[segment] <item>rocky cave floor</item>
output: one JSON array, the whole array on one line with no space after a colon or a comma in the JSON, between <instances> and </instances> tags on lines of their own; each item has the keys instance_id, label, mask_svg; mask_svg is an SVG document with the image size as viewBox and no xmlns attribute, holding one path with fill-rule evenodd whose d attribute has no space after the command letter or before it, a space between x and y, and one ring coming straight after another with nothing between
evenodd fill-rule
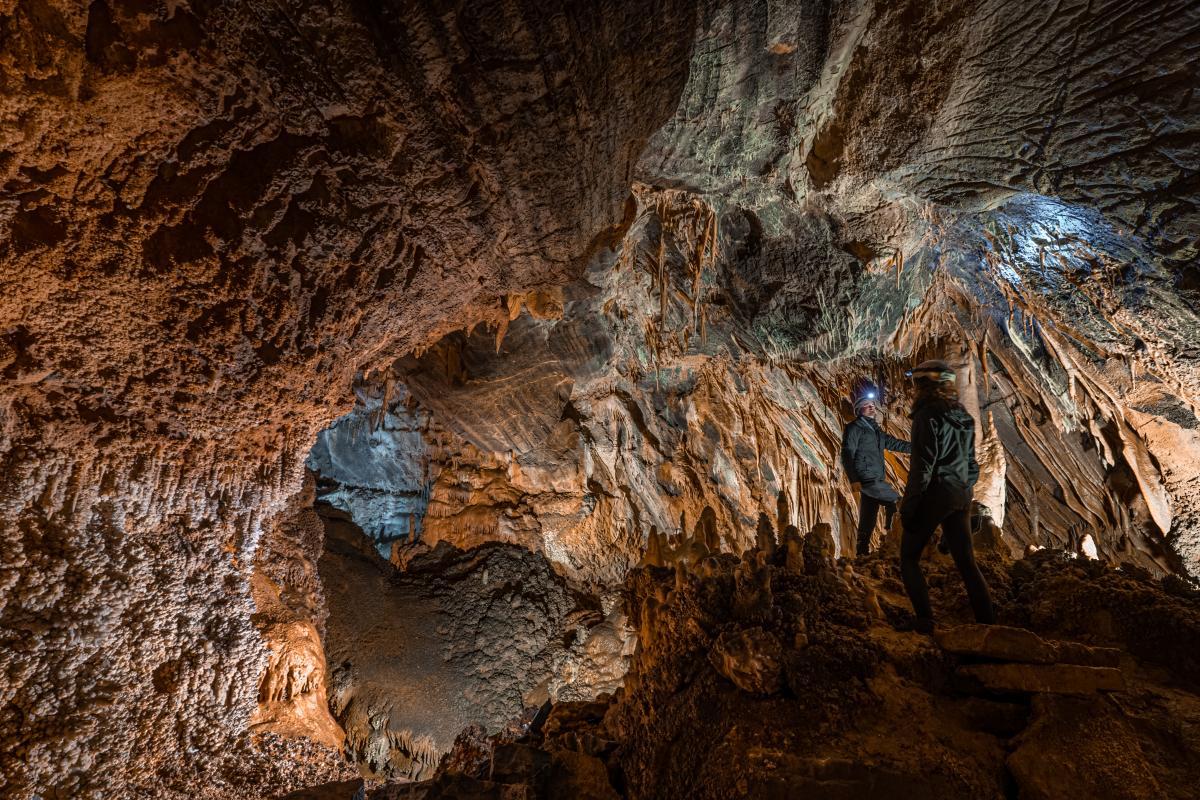
<instances>
[{"instance_id":1,"label":"rocky cave floor","mask_svg":"<svg viewBox=\"0 0 1200 800\"><path fill-rule=\"evenodd\" d=\"M461 733L431 779L413 784L343 781L292 793L287 798L717 798L1016 797L1193 798L1200 767L1200 592L1176 576L1157 579L1136 567L1118 567L1045 549L1013 562L1003 545L983 538L979 560L996 599L1000 627L973 626L964 591L949 558L935 553L925 565L940 630L932 637L903 630L910 617L890 536L875 555L853 562L836 560L824 526L804 536L789 527L777 538L763 519L758 545L742 555L712 554L697 540L663 548L627 577L623 598L639 643L623 687L594 701L545 703L489 737L476 725Z\"/></svg>"}]
</instances>

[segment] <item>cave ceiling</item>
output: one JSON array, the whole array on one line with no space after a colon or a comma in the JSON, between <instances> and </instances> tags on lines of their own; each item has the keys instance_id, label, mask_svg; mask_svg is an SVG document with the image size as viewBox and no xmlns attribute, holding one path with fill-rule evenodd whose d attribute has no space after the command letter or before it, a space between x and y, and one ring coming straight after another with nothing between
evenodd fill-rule
<instances>
[{"instance_id":1,"label":"cave ceiling","mask_svg":"<svg viewBox=\"0 0 1200 800\"><path fill-rule=\"evenodd\" d=\"M833 468L845 392L858 375L895 387L913 358L949 354L973 377L988 500L1020 544L1065 544L1082 529L1095 530L1103 557L1186 574L1200 564L1198 181L1200 177L1200 8L1187 0L1062 2L829 0L388 2L12 0L0 4L0 666L0 728L4 794L56 787L59 796L231 796L279 776L247 737L275 625L262 600L296 575L259 580L272 548L308 550L280 539L280 522L300 513L305 460L318 434L342 415L412 401L445 480L431 488L423 530L466 545L497 537L541 551L571 576L611 584L639 561L649 530L690 532L708 507L733 551L749 543L758 514L833 523L842 547L852 496ZM902 431L904 403L898 392L890 423Z\"/></svg>"}]
</instances>

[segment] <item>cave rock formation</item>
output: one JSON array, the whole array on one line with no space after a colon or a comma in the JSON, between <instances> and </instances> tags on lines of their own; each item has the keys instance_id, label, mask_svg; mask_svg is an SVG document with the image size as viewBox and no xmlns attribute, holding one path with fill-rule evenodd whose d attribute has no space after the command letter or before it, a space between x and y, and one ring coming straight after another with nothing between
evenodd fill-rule
<instances>
[{"instance_id":1,"label":"cave rock formation","mask_svg":"<svg viewBox=\"0 0 1200 800\"><path fill-rule=\"evenodd\" d=\"M666 565L716 580L751 546L766 552L764 516L782 545L772 556L827 584L850 542L854 499L834 460L849 389L867 378L888 392L887 427L905 431L904 368L934 354L959 365L963 403L978 417L983 501L1000 554L1032 547L1085 552L1149 579L1200 573L1200 274L1197 270L1200 9L1191 1L871 0L506 0L445 4L416 0L128 0L7 0L0 10L0 795L19 797L263 797L351 775L339 753L376 705L349 701L330 639L338 622L320 564L334 545L312 505L318 492L358 515L360 555L382 576L381 550L416 568L439 552L473 565L478 547L522 547L550 584L601 597L626 580L666 584ZM798 620L738 619L714 657L692 658L692 637L656 656L647 619L686 621L669 609L632 617L645 653L632 678L676 686L680 659L706 675L693 700L727 671L761 693L803 690ZM1113 732L1157 730L1156 712L1045 701L1007 768L1046 797L1057 790L1030 755L1089 717ZM607 714L624 740L625 790L642 793L662 735L638 717L633 683ZM868 678L928 658L837 629L822 661ZM528 750L563 786L602 785L607 763L596 752ZM576 692L563 668L588 659L561 642L529 651L558 697ZM1151 594L1105 577L1090 583L1091 613L1127 620L1119 603ZM379 473L330 427L339 420L378 452L399 449L414 460ZM962 776L986 794L1004 754L983 739ZM839 597L838 593L776 585L745 600L750 618L788 597ZM1073 599L1034 575L1023 621L1052 629L1037 598ZM1146 797L1173 779L1151 751L1135 766ZM797 765L816 781L840 779L838 761ZM1158 626L1191 643L1188 610ZM613 679L612 662L575 671ZM830 624L863 633L855 612ZM406 757L428 752L396 734ZM1096 741L1071 745L1103 762ZM749 587L766 562L741 568ZM845 702L872 702L864 683ZM399 552L419 538L428 554Z\"/></svg>"}]
</instances>

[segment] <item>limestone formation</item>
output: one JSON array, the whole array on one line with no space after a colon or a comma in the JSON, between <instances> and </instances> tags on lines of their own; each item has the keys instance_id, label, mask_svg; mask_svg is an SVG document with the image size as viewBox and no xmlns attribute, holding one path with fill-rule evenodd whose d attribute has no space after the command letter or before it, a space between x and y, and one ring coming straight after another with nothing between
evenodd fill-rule
<instances>
[{"instance_id":1,"label":"limestone formation","mask_svg":"<svg viewBox=\"0 0 1200 800\"><path fill-rule=\"evenodd\" d=\"M251 594L255 609L252 620L269 650L268 661L259 680L258 705L250 720L250 729L295 738L307 738L336 750L342 750L345 733L330 714L328 698L328 670L322 637L327 613L324 590L316 566L325 546L324 526L312 507L315 486L307 479L291 511L278 516L260 543L251 580Z\"/></svg>"},{"instance_id":2,"label":"limestone formation","mask_svg":"<svg viewBox=\"0 0 1200 800\"><path fill-rule=\"evenodd\" d=\"M502 296L568 278L621 228L627 213L630 171L645 142L670 113L686 75L694 13L686 3L491 4L454 13L420 2L51 2L0 5L1 184L0 433L3 562L0 654L3 793L108 797L140 792L193 796L247 730L268 652L252 621L249 581L261 532L300 488L302 461L317 432L349 408L351 378L468 322L500 318ZM250 782L236 793L258 796Z\"/></svg>"},{"instance_id":3,"label":"limestone formation","mask_svg":"<svg viewBox=\"0 0 1200 800\"><path fill-rule=\"evenodd\" d=\"M951 274L933 261L909 269L920 283L902 289L917 308L884 334L866 328L835 340L815 331L827 361L792 347L785 351L752 321L761 308L733 300L746 279L741 228L716 213L716 198L648 189L640 194L640 212L618 256L595 260L581 282L567 287L561 319L520 315L507 323L502 341L485 331L452 335L418 358L401 359L385 378L405 384L417 409L441 426L420 445L430 454L424 488L430 498L419 535L467 546L498 537L542 551L570 573L609 584L642 559L650 530L692 539L695 525L719 522L725 538L719 549L736 553L756 541L755 522L786 498L790 523L806 530L822 520L831 524L835 555L853 547L854 500L836 465L846 395L865 372L885 387L892 403L883 424L903 437L906 417L901 368L934 349L950 347L962 366L964 403L983 417L981 498L993 545L1012 551L1026 544L1061 547L1164 571L1193 570L1187 548L1171 550L1179 520L1189 519L1191 452L1176 439L1142 434L1133 406L1146 390L1106 368L1096 375L1067 341L1041 345L994 320L1009 308L987 256L971 274ZM1002 255L1011 270L1028 268L1018 247ZM986 348L960 352L956 343L983 338ZM903 461L891 461L892 482L903 482ZM862 314L878 318L879 309L864 304ZM1191 318L1181 309L1175 324Z\"/></svg>"},{"instance_id":4,"label":"limestone formation","mask_svg":"<svg viewBox=\"0 0 1200 800\"><path fill-rule=\"evenodd\" d=\"M773 635L758 628L754 628L735 632L729 631L722 633L714 643L714 648L709 655L709 659L718 672L744 691L756 694L771 694L779 690L782 685L782 648Z\"/></svg>"},{"instance_id":5,"label":"limestone formation","mask_svg":"<svg viewBox=\"0 0 1200 800\"><path fill-rule=\"evenodd\" d=\"M330 707L345 730L346 757L375 779L428 779L464 729L477 725L483 735L495 734L522 717L524 711L551 699L587 700L619 686L627 665L627 636L617 613L605 619L599 599L581 593L552 571L544 558L520 547L495 542L464 553L444 542L408 560L401 570L379 557L369 538L342 514L324 509L328 542L319 562L320 576L329 596L325 643L328 655Z\"/></svg>"}]
</instances>

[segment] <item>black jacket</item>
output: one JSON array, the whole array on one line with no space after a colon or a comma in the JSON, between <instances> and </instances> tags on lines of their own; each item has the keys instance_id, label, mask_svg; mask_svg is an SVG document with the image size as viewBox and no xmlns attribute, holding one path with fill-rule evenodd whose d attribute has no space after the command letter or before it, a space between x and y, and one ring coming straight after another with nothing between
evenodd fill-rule
<instances>
[{"instance_id":1,"label":"black jacket","mask_svg":"<svg viewBox=\"0 0 1200 800\"><path fill-rule=\"evenodd\" d=\"M975 455L975 435L974 420L960 403L935 399L915 409L912 418L912 457L901 511L904 516L912 516L923 499L938 503L948 510L966 508L970 505L979 470Z\"/></svg>"},{"instance_id":2,"label":"black jacket","mask_svg":"<svg viewBox=\"0 0 1200 800\"><path fill-rule=\"evenodd\" d=\"M892 497L880 497L876 499L894 499L894 492L886 486L884 454L885 449L901 453L910 453L910 443L886 434L874 420L868 417L860 416L847 425L843 435L841 457L843 466L850 481L863 484L863 491L873 497L872 487L882 485Z\"/></svg>"}]
</instances>

